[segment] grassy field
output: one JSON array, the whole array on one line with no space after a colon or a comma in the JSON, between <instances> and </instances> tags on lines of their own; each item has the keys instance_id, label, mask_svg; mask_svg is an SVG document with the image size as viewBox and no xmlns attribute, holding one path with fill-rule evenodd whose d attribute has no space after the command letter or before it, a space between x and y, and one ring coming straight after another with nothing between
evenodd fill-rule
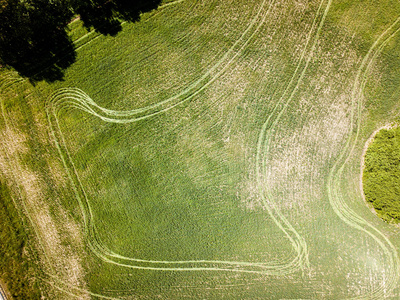
<instances>
[{"instance_id":1,"label":"grassy field","mask_svg":"<svg viewBox=\"0 0 400 300\"><path fill-rule=\"evenodd\" d=\"M143 15L139 23L123 23L123 29L115 38L85 31L79 20L72 23L70 32L77 49L77 61L66 72L65 80L50 84L41 81L34 86L11 71L1 70L1 173L16 196L14 201L29 225L30 251L40 258L37 278L45 295L51 299L156 299L297 299L302 298L331 299L399 299L399 228L391 226L374 215L364 201L361 186L361 161L366 141L374 130L399 118L400 4L392 1L262 1L186 1L165 2L156 11Z\"/></svg>"}]
</instances>

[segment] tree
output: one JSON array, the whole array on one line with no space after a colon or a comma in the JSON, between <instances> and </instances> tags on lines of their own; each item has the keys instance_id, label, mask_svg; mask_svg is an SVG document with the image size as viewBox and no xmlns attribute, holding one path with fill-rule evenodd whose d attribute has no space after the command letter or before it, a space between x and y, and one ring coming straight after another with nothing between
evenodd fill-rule
<instances>
[{"instance_id":1,"label":"tree","mask_svg":"<svg viewBox=\"0 0 400 300\"><path fill-rule=\"evenodd\" d=\"M73 12L63 2L59 1L52 2L45 0L32 0L23 2L18 0L3 0L3 8L0 13L0 59L2 64L13 67L23 76L28 77L34 81L45 79L51 81L61 79L63 75L63 70L73 63L76 55L74 51L73 45L65 30L66 25L73 15Z\"/></svg>"},{"instance_id":2,"label":"tree","mask_svg":"<svg viewBox=\"0 0 400 300\"><path fill-rule=\"evenodd\" d=\"M18 71L21 75L27 77L32 81L45 80L49 81L62 80L65 69L75 61L76 55L73 44L66 31L68 23L74 15L79 14L87 29L93 28L100 33L114 35L118 33L122 28L120 20L133 21L139 20L141 13L154 9L159 5L161 0L54 0L0 0L0 63L5 66L11 67Z\"/></svg>"}]
</instances>

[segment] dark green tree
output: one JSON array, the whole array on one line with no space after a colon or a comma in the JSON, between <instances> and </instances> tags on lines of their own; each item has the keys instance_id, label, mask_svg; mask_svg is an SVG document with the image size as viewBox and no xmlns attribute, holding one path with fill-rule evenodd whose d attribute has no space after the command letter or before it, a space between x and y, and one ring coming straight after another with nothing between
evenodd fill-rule
<instances>
[{"instance_id":1,"label":"dark green tree","mask_svg":"<svg viewBox=\"0 0 400 300\"><path fill-rule=\"evenodd\" d=\"M79 15L85 26L89 29L94 29L103 34L115 35L122 29L121 20L132 21L138 21L141 13L155 9L159 4L161 0L44 0L0 0L0 64L7 67L11 67L18 71L21 75L33 81L45 80L49 82L62 79L65 69L75 61L76 55L73 44L67 33L67 26L74 15Z\"/></svg>"},{"instance_id":2,"label":"dark green tree","mask_svg":"<svg viewBox=\"0 0 400 300\"><path fill-rule=\"evenodd\" d=\"M73 15L73 11L68 7L67 3L62 1L32 0L25 1L13 0L7 0L2 2L2 9L0 12L0 60L2 65L11 66L23 76L28 77L32 80L36 81L45 79L51 81L61 79L63 75L63 70L75 61L75 54L73 45L66 32L66 26Z\"/></svg>"}]
</instances>

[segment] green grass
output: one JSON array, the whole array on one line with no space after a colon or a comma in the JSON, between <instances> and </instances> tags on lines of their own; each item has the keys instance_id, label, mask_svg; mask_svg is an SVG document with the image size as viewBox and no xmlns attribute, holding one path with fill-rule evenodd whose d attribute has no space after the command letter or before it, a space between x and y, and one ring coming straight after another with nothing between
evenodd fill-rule
<instances>
[{"instance_id":1,"label":"green grass","mask_svg":"<svg viewBox=\"0 0 400 300\"><path fill-rule=\"evenodd\" d=\"M380 299L398 298L399 232L374 216L362 200L360 186L360 162L364 144L371 132L385 123L396 119L398 112L399 61L395 55L400 49L395 20L400 12L400 6L390 1L288 2L238 1L180 1L143 16L140 23L122 25L123 29L115 38L85 32L79 20L71 24L71 34L77 45L77 61L66 73L65 81L49 84L41 82L32 87L27 81L8 85L6 78L2 80L2 137L10 137L3 150L8 156L11 180L21 188L21 202L39 241L46 276L42 284L60 298L89 295L96 299L102 295L119 299L150 298L180 299L189 298L265 299L290 298L342 299L354 297ZM44 225L39 216L42 209L51 217Z\"/></svg>"},{"instance_id":2,"label":"green grass","mask_svg":"<svg viewBox=\"0 0 400 300\"><path fill-rule=\"evenodd\" d=\"M1 181L0 186L0 255L2 259L0 261L0 276L6 285L6 289L11 293L12 299L41 299L41 293L38 284L37 276L39 271L33 258L28 256L27 245L29 239L23 224L20 218L20 214L12 202L9 190L5 183Z\"/></svg>"}]
</instances>

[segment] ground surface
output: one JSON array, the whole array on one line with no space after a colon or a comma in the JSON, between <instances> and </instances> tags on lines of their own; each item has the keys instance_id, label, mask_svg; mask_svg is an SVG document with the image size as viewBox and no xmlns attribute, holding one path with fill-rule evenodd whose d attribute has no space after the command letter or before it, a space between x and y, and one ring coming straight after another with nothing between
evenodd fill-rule
<instances>
[{"instance_id":1,"label":"ground surface","mask_svg":"<svg viewBox=\"0 0 400 300\"><path fill-rule=\"evenodd\" d=\"M303 298L330 299L399 299L399 229L386 224L372 213L363 200L360 185L361 159L365 142L375 129L397 118L399 111L400 4L392 1L258 1L185 1L165 2L157 11L144 15L139 23L123 25L123 30L115 37L106 37L84 30L79 21L71 23L71 35L78 50L77 62L66 72L65 81L49 84L43 82L33 86L12 72L1 72L1 169L32 232L31 250L41 261L40 279L50 299L91 298L119 299L154 298L298 299Z\"/></svg>"}]
</instances>

